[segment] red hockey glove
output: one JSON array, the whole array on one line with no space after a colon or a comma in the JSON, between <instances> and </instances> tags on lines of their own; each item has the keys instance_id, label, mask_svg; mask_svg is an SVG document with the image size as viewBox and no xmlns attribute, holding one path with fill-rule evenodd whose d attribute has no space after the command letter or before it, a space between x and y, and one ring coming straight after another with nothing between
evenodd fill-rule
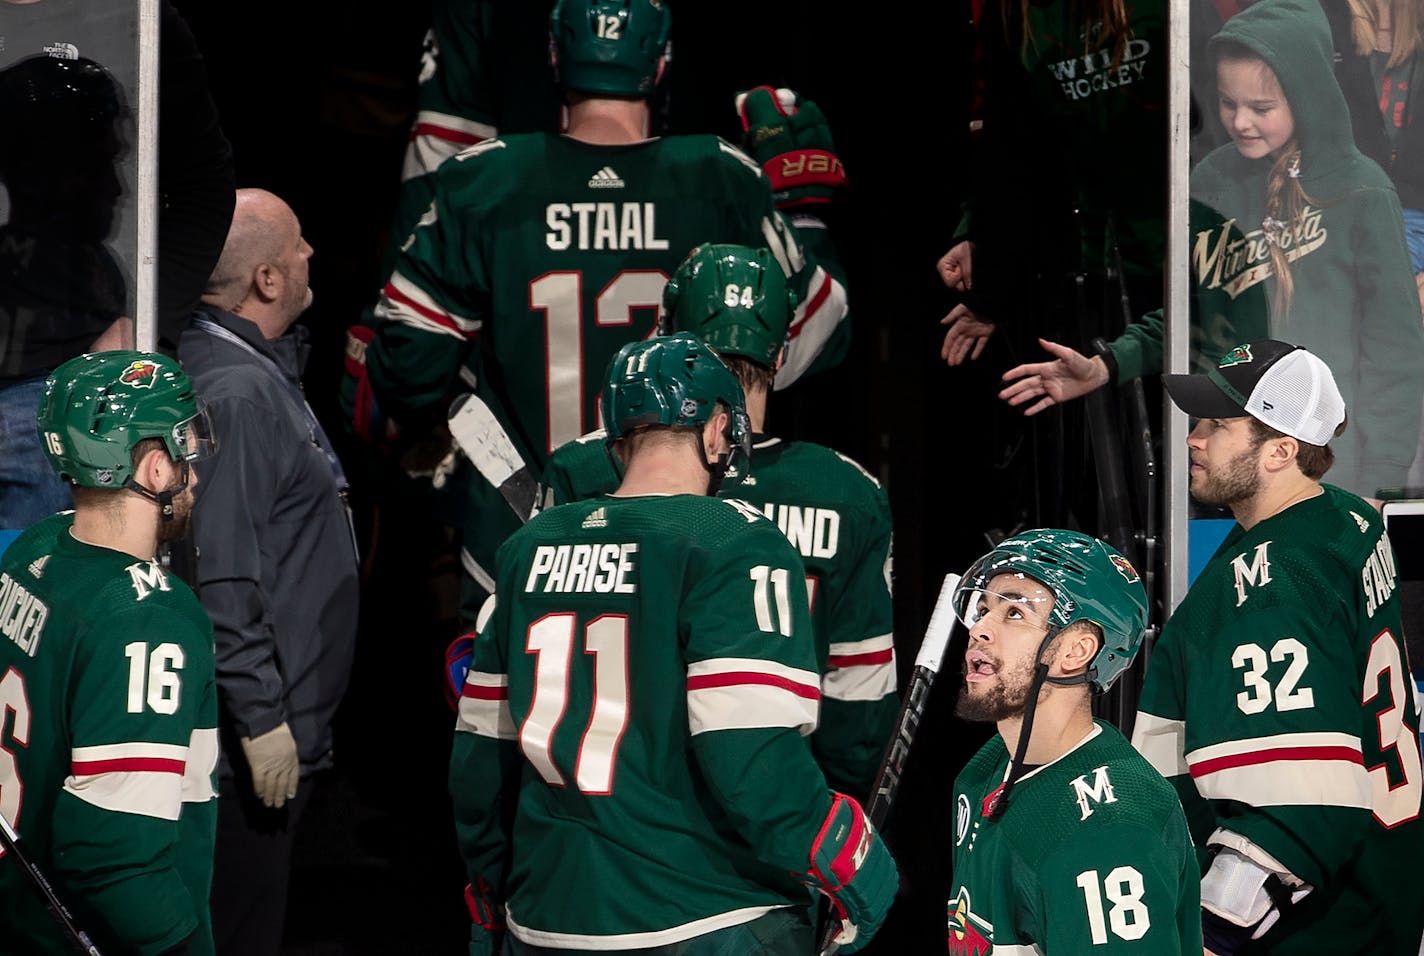
<instances>
[{"instance_id":1,"label":"red hockey glove","mask_svg":"<svg viewBox=\"0 0 1424 956\"><path fill-rule=\"evenodd\" d=\"M357 437L368 444L379 447L387 444L397 437L397 427L383 415L376 400L369 381L365 359L366 350L374 335L374 327L362 324L348 327L345 348L345 375L340 387L342 408L347 420Z\"/></svg>"},{"instance_id":2,"label":"red hockey glove","mask_svg":"<svg viewBox=\"0 0 1424 956\"><path fill-rule=\"evenodd\" d=\"M827 121L815 103L798 99L795 91L762 86L737 95L735 103L744 129L743 147L762 167L769 179L777 206L782 209L831 202L836 190L847 184L843 165L838 157Z\"/></svg>"},{"instance_id":3,"label":"red hockey glove","mask_svg":"<svg viewBox=\"0 0 1424 956\"><path fill-rule=\"evenodd\" d=\"M503 906L494 900L492 891L487 882L481 877L476 884L467 885L465 889L465 900L472 919L469 956L493 956L500 951L505 927Z\"/></svg>"},{"instance_id":4,"label":"red hockey glove","mask_svg":"<svg viewBox=\"0 0 1424 956\"><path fill-rule=\"evenodd\" d=\"M829 896L836 916L842 921L843 929L836 939L842 953L854 953L869 943L883 922L896 894L899 882L894 860L858 802L846 795L832 791L832 805L811 848L810 869L803 879Z\"/></svg>"}]
</instances>

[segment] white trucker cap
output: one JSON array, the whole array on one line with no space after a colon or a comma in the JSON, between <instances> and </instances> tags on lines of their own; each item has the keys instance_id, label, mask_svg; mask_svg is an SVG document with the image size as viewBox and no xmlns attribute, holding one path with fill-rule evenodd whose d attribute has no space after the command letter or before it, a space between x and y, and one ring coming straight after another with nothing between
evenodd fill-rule
<instances>
[{"instance_id":1,"label":"white trucker cap","mask_svg":"<svg viewBox=\"0 0 1424 956\"><path fill-rule=\"evenodd\" d=\"M1329 367L1318 357L1299 346L1272 339L1264 339L1237 346L1224 356L1217 367L1203 374L1163 374L1163 382L1176 406L1195 418L1230 418L1248 415L1274 429L1309 445L1327 446L1345 417L1345 405Z\"/></svg>"}]
</instances>

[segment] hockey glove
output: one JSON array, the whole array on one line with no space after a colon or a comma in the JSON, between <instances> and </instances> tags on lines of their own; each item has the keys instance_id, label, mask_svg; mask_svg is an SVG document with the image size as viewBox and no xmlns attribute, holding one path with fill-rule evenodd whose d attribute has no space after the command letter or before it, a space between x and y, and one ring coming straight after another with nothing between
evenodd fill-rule
<instances>
[{"instance_id":1,"label":"hockey glove","mask_svg":"<svg viewBox=\"0 0 1424 956\"><path fill-rule=\"evenodd\" d=\"M463 688L471 663L476 632L472 631L458 636L446 649L445 663L447 682L445 688L447 700L452 709L458 711Z\"/></svg>"},{"instance_id":2,"label":"hockey glove","mask_svg":"<svg viewBox=\"0 0 1424 956\"><path fill-rule=\"evenodd\" d=\"M472 921L469 951L470 956L493 956L500 951L505 929L503 906L494 901L492 891L487 882L481 877L476 884L467 885L465 889L465 899Z\"/></svg>"},{"instance_id":3,"label":"hockey glove","mask_svg":"<svg viewBox=\"0 0 1424 956\"><path fill-rule=\"evenodd\" d=\"M799 100L795 91L762 86L738 95L735 101L744 132L743 147L762 167L769 179L778 208L786 209L808 205L830 203L836 190L847 185L844 168L836 153L828 122L814 102Z\"/></svg>"},{"instance_id":4,"label":"hockey glove","mask_svg":"<svg viewBox=\"0 0 1424 956\"><path fill-rule=\"evenodd\" d=\"M842 953L854 953L867 945L881 926L894 899L899 883L894 860L858 802L846 795L832 791L832 805L811 848L811 868L804 878L809 885L822 891L830 898L835 917L841 921L843 928L836 938Z\"/></svg>"},{"instance_id":5,"label":"hockey glove","mask_svg":"<svg viewBox=\"0 0 1424 956\"><path fill-rule=\"evenodd\" d=\"M300 766L296 743L287 723L283 722L271 730L254 738L240 737L240 743L251 773L254 791L266 807L278 809L295 796L298 788Z\"/></svg>"},{"instance_id":6,"label":"hockey glove","mask_svg":"<svg viewBox=\"0 0 1424 956\"><path fill-rule=\"evenodd\" d=\"M347 420L357 437L366 443L378 447L386 445L398 436L396 426L383 415L375 398L368 376L365 358L366 350L374 336L374 329L367 325L359 324L348 327L345 348L345 376L341 384L341 400Z\"/></svg>"}]
</instances>

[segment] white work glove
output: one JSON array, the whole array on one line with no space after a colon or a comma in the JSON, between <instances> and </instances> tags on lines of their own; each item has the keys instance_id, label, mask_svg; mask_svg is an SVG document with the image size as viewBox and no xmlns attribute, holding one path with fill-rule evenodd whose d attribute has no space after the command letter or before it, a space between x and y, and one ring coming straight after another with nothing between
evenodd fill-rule
<instances>
[{"instance_id":1,"label":"white work glove","mask_svg":"<svg viewBox=\"0 0 1424 956\"><path fill-rule=\"evenodd\" d=\"M287 723L283 722L271 730L254 738L242 737L240 742L252 775L254 792L268 808L280 808L296 795L299 781L299 762L296 744Z\"/></svg>"}]
</instances>

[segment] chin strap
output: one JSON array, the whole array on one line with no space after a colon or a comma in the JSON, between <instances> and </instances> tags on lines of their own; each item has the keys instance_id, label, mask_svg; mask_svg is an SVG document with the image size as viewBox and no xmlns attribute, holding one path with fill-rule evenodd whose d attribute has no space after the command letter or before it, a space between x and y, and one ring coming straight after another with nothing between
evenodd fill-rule
<instances>
[{"instance_id":1,"label":"chin strap","mask_svg":"<svg viewBox=\"0 0 1424 956\"><path fill-rule=\"evenodd\" d=\"M730 461L731 453L719 455L715 464L709 462L701 430L697 430L697 437L700 459L709 474L708 495L715 497L719 491Z\"/></svg>"},{"instance_id":2,"label":"chin strap","mask_svg":"<svg viewBox=\"0 0 1424 956\"><path fill-rule=\"evenodd\" d=\"M1005 781L990 799L984 813L991 822L1000 818L1007 808L1010 795L1014 786L1023 775L1024 760L1032 730L1039 695L1044 683L1065 684L1082 683L1087 678L1052 678L1048 676L1049 665L1042 660L1043 654L1062 628L1052 627L1041 642L1037 652L1038 659L1028 693L1018 739Z\"/></svg>"},{"instance_id":3,"label":"chin strap","mask_svg":"<svg viewBox=\"0 0 1424 956\"><path fill-rule=\"evenodd\" d=\"M185 461L177 462L180 467L181 481L177 487L163 491L155 492L136 482L131 476L125 479L123 487L159 505L161 510L162 520L166 522L174 519L173 499L187 488L189 476L189 463Z\"/></svg>"}]
</instances>

